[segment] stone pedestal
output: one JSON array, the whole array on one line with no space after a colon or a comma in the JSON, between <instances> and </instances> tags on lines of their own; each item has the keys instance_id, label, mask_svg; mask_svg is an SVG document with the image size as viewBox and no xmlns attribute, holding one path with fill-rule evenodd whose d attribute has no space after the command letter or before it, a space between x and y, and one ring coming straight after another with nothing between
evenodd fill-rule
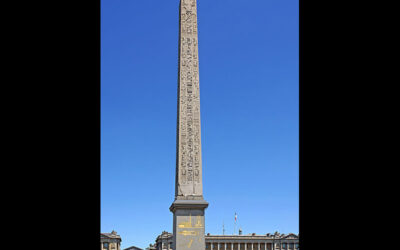
<instances>
[{"instance_id":1,"label":"stone pedestal","mask_svg":"<svg viewBox=\"0 0 400 250\"><path fill-rule=\"evenodd\" d=\"M207 202L203 200L175 200L171 206L170 210L173 214L173 250L205 250L205 240L204 215L205 210L208 206Z\"/></svg>"}]
</instances>

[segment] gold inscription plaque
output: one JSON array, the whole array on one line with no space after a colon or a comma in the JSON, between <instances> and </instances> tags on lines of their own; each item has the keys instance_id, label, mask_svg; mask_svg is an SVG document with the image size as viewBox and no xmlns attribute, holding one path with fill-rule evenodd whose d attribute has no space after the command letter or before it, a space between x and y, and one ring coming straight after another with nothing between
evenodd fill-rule
<instances>
[{"instance_id":1,"label":"gold inscription plaque","mask_svg":"<svg viewBox=\"0 0 400 250\"><path fill-rule=\"evenodd\" d=\"M201 216L198 216L196 217L197 221L195 225L193 227L192 222L192 218L190 213L189 219L188 221L184 221L178 224L178 228L203 228L203 226L201 220Z\"/></svg>"},{"instance_id":2,"label":"gold inscription plaque","mask_svg":"<svg viewBox=\"0 0 400 250\"><path fill-rule=\"evenodd\" d=\"M185 222L185 221L178 224L178 227L181 228L191 228L192 226L191 219L191 215L190 213L189 220L190 221Z\"/></svg>"},{"instance_id":3,"label":"gold inscription plaque","mask_svg":"<svg viewBox=\"0 0 400 250\"><path fill-rule=\"evenodd\" d=\"M183 234L181 235L187 236L189 235L194 236L199 235L199 232L195 231L190 231L184 230L180 232L177 233L179 234Z\"/></svg>"}]
</instances>

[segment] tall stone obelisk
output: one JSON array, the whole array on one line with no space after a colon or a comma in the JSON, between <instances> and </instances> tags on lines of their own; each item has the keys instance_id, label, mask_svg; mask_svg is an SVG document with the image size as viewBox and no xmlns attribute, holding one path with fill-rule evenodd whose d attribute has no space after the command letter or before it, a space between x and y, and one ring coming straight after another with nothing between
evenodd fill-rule
<instances>
[{"instance_id":1,"label":"tall stone obelisk","mask_svg":"<svg viewBox=\"0 0 400 250\"><path fill-rule=\"evenodd\" d=\"M197 15L196 0L180 0L179 35L179 63L178 96L177 147L175 190L175 199L170 208L173 213L173 250L205 250L204 210L209 206L203 198L202 185L201 137L200 130L200 104L199 85L198 52Z\"/></svg>"}]
</instances>

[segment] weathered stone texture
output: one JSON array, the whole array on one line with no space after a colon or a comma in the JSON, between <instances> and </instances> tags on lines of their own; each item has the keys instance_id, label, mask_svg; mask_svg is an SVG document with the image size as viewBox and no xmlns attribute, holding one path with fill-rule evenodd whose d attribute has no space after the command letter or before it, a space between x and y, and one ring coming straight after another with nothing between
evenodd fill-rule
<instances>
[{"instance_id":1,"label":"weathered stone texture","mask_svg":"<svg viewBox=\"0 0 400 250\"><path fill-rule=\"evenodd\" d=\"M199 81L198 58L197 12L196 4L196 0L181 0L180 9L180 26L179 49L179 68L178 91L178 112L177 141L176 191L175 193L176 199L202 199L202 173L201 150L200 117L200 104Z\"/></svg>"}]
</instances>

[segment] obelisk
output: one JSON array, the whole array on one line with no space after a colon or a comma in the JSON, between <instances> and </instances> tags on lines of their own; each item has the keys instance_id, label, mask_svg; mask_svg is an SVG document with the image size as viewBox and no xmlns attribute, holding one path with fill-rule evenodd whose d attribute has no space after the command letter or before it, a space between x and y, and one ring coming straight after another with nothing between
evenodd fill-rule
<instances>
[{"instance_id":1,"label":"obelisk","mask_svg":"<svg viewBox=\"0 0 400 250\"><path fill-rule=\"evenodd\" d=\"M198 52L197 15L196 0L180 0L179 33L179 55L178 98L177 145L175 191L175 199L169 210L173 213L173 250L205 250L205 245L204 214L204 210L208 207L208 203L203 199L202 184L201 138L200 127L200 104L199 85Z\"/></svg>"}]
</instances>

